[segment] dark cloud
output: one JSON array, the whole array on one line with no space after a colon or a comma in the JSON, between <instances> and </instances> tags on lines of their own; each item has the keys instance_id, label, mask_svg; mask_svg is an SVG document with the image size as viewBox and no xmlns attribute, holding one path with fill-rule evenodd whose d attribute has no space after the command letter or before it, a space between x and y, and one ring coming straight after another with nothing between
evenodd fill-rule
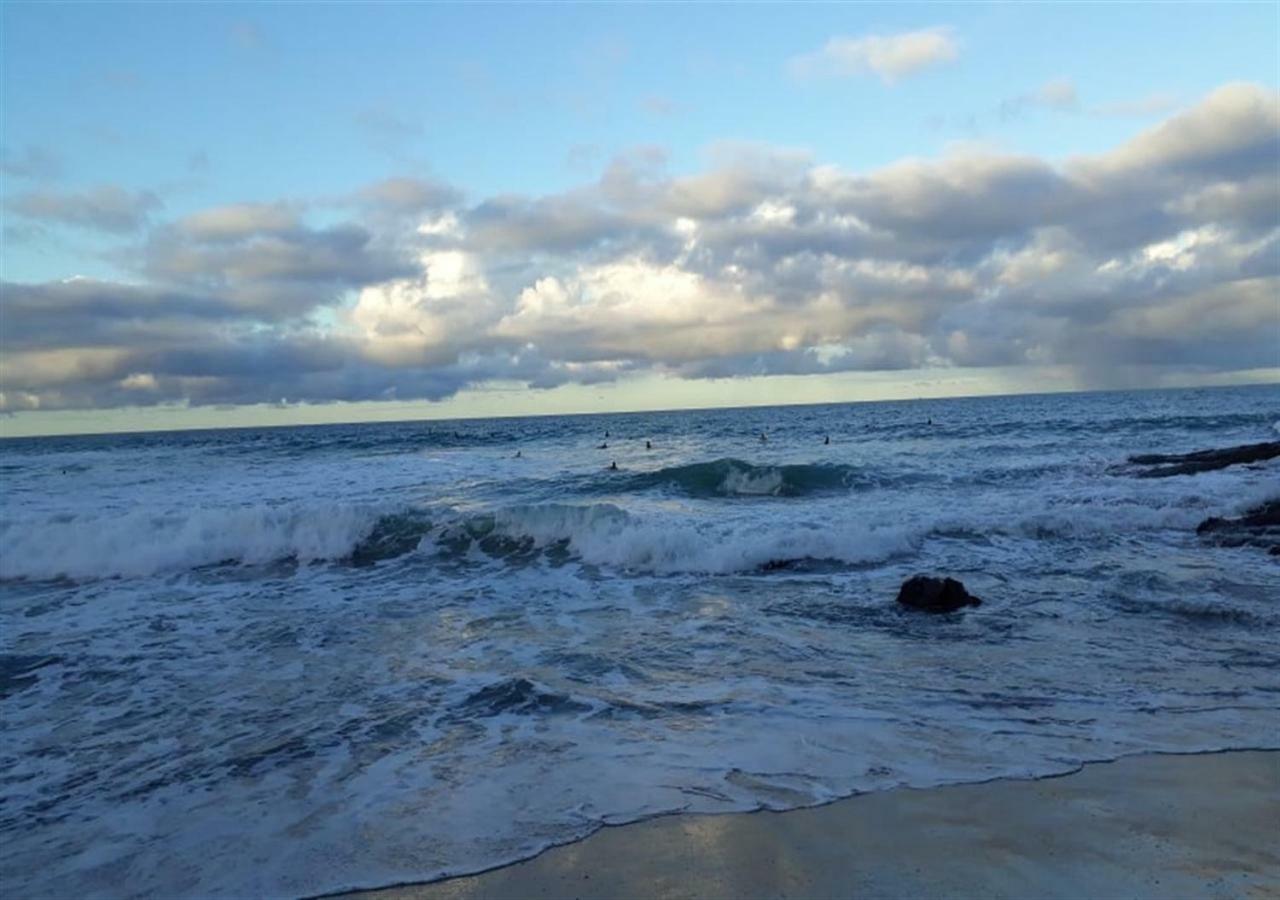
<instances>
[{"instance_id":1,"label":"dark cloud","mask_svg":"<svg viewBox=\"0 0 1280 900\"><path fill-rule=\"evenodd\" d=\"M35 285L8 282L0 283L0 348L9 353L37 349L54 349L67 346L115 346L146 341L171 327L174 322L185 323L193 339L199 337L205 324L236 317L237 311L219 298L172 292L150 286L121 284L81 278Z\"/></svg>"},{"instance_id":2,"label":"dark cloud","mask_svg":"<svg viewBox=\"0 0 1280 900\"><path fill-rule=\"evenodd\" d=\"M268 318L296 315L333 301L344 290L411 274L414 269L394 252L375 243L371 231L351 223L316 229L303 226L286 208L244 205L207 211L152 233L142 252L142 269L152 280L223 296L228 302Z\"/></svg>"}]
</instances>

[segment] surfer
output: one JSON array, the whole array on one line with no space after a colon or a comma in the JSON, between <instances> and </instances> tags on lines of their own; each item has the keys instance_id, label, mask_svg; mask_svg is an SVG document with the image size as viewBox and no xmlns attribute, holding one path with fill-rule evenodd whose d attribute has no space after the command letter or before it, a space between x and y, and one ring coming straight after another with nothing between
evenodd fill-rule
<instances>
[{"instance_id":1,"label":"surfer","mask_svg":"<svg viewBox=\"0 0 1280 900\"><path fill-rule=\"evenodd\" d=\"M760 443L767 443L768 440L766 434L762 431L760 434L759 439Z\"/></svg>"},{"instance_id":2,"label":"surfer","mask_svg":"<svg viewBox=\"0 0 1280 900\"><path fill-rule=\"evenodd\" d=\"M605 442L603 443L596 448L598 449L607 449L609 445Z\"/></svg>"},{"instance_id":3,"label":"surfer","mask_svg":"<svg viewBox=\"0 0 1280 900\"><path fill-rule=\"evenodd\" d=\"M618 467L616 461L612 461L609 467L608 467L610 471L617 471Z\"/></svg>"},{"instance_id":4,"label":"surfer","mask_svg":"<svg viewBox=\"0 0 1280 900\"><path fill-rule=\"evenodd\" d=\"M652 448L651 441L646 439L645 444L645 449L647 450L651 450Z\"/></svg>"},{"instance_id":5,"label":"surfer","mask_svg":"<svg viewBox=\"0 0 1280 900\"><path fill-rule=\"evenodd\" d=\"M522 457L522 451L518 449L514 455L515 456L513 457L518 459Z\"/></svg>"},{"instance_id":6,"label":"surfer","mask_svg":"<svg viewBox=\"0 0 1280 900\"><path fill-rule=\"evenodd\" d=\"M824 445L829 445L830 443L830 437L831 436L827 435L824 438Z\"/></svg>"}]
</instances>

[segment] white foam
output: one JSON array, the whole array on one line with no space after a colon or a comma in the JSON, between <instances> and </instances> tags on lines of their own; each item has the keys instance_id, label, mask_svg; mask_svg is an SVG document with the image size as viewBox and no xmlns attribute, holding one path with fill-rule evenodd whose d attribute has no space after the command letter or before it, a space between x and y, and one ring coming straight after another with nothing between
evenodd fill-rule
<instances>
[{"instance_id":1,"label":"white foam","mask_svg":"<svg viewBox=\"0 0 1280 900\"><path fill-rule=\"evenodd\" d=\"M200 508L159 514L145 509L116 515L80 515L70 518L25 519L0 523L0 579L90 578L120 576L139 576L224 562L255 564L290 558L304 562L345 557L370 533L383 511L367 505L295 503L281 506L249 505L231 508Z\"/></svg>"},{"instance_id":2,"label":"white foam","mask_svg":"<svg viewBox=\"0 0 1280 900\"><path fill-rule=\"evenodd\" d=\"M755 496L777 495L781 491L784 481L782 472L775 468L765 469L754 473L731 466L721 483L720 488L721 493Z\"/></svg>"},{"instance_id":3,"label":"white foam","mask_svg":"<svg viewBox=\"0 0 1280 900\"><path fill-rule=\"evenodd\" d=\"M724 573L750 571L775 561L805 559L860 563L883 560L915 548L918 537L907 529L885 525L872 527L852 520L803 525L784 519L765 520L755 517L698 519L653 513L638 516L610 504L574 505L550 504L503 509L494 516L499 530L513 537L531 537L540 547L563 541L586 563L659 574L690 573Z\"/></svg>"}]
</instances>

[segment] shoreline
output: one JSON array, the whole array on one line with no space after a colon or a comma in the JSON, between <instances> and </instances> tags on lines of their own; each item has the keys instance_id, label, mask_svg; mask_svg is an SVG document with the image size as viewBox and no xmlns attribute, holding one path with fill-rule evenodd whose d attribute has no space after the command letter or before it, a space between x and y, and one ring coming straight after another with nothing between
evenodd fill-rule
<instances>
[{"instance_id":1,"label":"shoreline","mask_svg":"<svg viewBox=\"0 0 1280 900\"><path fill-rule=\"evenodd\" d=\"M325 894L359 900L471 900L475 898L592 898L633 897L690 898L851 896L893 898L907 896L1063 897L1280 897L1280 846L1273 838L1280 826L1280 750L1223 750L1179 754L1149 753L1084 764L1071 772L1037 778L1009 778L925 788L904 787L861 794L817 806L784 811L665 815L624 825L604 826L578 841L553 846L528 859L441 880Z\"/></svg>"}]
</instances>

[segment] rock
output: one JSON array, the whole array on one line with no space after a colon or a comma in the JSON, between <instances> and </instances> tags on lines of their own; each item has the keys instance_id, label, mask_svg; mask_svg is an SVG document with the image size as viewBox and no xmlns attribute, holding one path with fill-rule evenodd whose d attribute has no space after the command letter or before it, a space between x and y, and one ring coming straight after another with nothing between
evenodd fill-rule
<instances>
[{"instance_id":1,"label":"rock","mask_svg":"<svg viewBox=\"0 0 1280 900\"><path fill-rule=\"evenodd\" d=\"M952 612L967 606L981 606L981 600L969 593L961 582L948 577L944 579L921 575L916 575L903 583L897 597L897 603L919 610L938 613Z\"/></svg>"},{"instance_id":2,"label":"rock","mask_svg":"<svg viewBox=\"0 0 1280 900\"><path fill-rule=\"evenodd\" d=\"M1201 536L1218 544L1228 546L1256 545L1270 547L1269 553L1279 555L1275 541L1280 535L1280 497L1266 502L1236 518L1211 517L1200 523L1196 530Z\"/></svg>"},{"instance_id":3,"label":"rock","mask_svg":"<svg viewBox=\"0 0 1280 900\"><path fill-rule=\"evenodd\" d=\"M1131 456L1128 461L1134 465L1151 467L1136 473L1137 477L1166 477L1215 470L1238 464L1256 463L1280 456L1280 440L1227 448L1205 450L1184 454L1167 455L1155 454Z\"/></svg>"}]
</instances>

